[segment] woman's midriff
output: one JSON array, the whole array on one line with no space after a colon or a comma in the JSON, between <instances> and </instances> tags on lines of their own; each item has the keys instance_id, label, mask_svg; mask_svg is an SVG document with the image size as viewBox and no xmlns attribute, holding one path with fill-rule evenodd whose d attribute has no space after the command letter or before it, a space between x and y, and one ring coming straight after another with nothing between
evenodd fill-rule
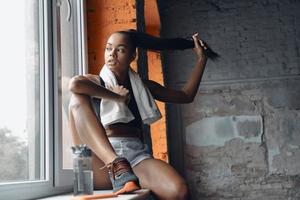
<instances>
[{"instance_id":1,"label":"woman's midriff","mask_svg":"<svg viewBox=\"0 0 300 200\"><path fill-rule=\"evenodd\" d=\"M136 137L141 138L142 134L141 136L142 133L140 129L136 127L133 127L121 124L113 124L115 125L111 125L106 128L106 133L108 137Z\"/></svg>"}]
</instances>

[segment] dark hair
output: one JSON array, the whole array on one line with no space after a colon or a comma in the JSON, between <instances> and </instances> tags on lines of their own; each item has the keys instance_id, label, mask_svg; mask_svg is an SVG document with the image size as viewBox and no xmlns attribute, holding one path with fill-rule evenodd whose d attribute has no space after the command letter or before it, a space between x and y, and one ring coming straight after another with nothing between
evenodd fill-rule
<instances>
[{"instance_id":1,"label":"dark hair","mask_svg":"<svg viewBox=\"0 0 300 200\"><path fill-rule=\"evenodd\" d=\"M118 31L114 33L117 33L124 34L128 36L130 41L132 44L134 49L137 47L144 49L146 49L152 51L173 50L179 50L190 49L195 47L194 42L192 37L186 38L161 38L157 37L141 32L135 31L137 30L129 29L131 30ZM207 43L203 41L207 49L204 50L204 52L208 58L212 59L214 61L218 59L220 57L218 53L214 52L207 44Z\"/></svg>"}]
</instances>

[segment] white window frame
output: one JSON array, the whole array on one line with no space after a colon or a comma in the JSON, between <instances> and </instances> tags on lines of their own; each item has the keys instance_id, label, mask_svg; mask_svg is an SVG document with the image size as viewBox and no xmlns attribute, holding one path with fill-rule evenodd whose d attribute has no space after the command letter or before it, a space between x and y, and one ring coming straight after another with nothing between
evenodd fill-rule
<instances>
[{"instance_id":1,"label":"white window frame","mask_svg":"<svg viewBox=\"0 0 300 200\"><path fill-rule=\"evenodd\" d=\"M77 74L83 74L87 73L88 69L87 46L86 11L86 4L85 0L64 0L69 6L69 10L67 14L68 20L72 20L74 26L72 29L67 31L74 31L74 50L73 57L75 66L75 70ZM69 186L73 179L73 175L72 170L68 169L63 169L63 164L62 135L62 122L61 99L61 94L58 93L60 87L61 80L59 80L59 74L54 74L55 86L55 95L54 93L55 101L55 110L59 111L55 113L54 119L58 119L55 124L55 137L54 141L55 147L55 155L55 186ZM54 25L55 29L54 34L55 33L54 39L56 40L54 49L56 49L56 54L54 57L61 58L60 45L61 47L59 34L60 34L59 30L61 30L60 24L56 24L55 20ZM55 67L57 72L61 71L61 67L60 59L56 59ZM59 0L53 0L60 4L63 3ZM56 11L54 8L54 14Z\"/></svg>"},{"instance_id":2,"label":"white window frame","mask_svg":"<svg viewBox=\"0 0 300 200\"><path fill-rule=\"evenodd\" d=\"M57 109L61 109L61 106L58 106L57 95L57 82L55 74L58 66L55 54L56 54L55 50L57 46L55 34L57 31L55 26L56 6L59 0L40 0L40 10L42 14L40 14L40 35L43 40L40 39L40 64L45 68L40 72L46 74L43 80L44 84L44 95L42 99L44 105L44 114L41 118L44 122L44 130L41 130L41 142L45 147L40 151L45 157L45 163L41 165L45 171L44 175L46 180L20 182L0 183L0 199L34 199L72 191L72 175L71 170L62 170L62 152L61 147L62 141L60 124L61 116L56 117ZM83 74L87 72L87 57L86 38L85 7L85 0L72 0L77 11L76 15L76 22L77 26L75 27L77 38L76 44L77 48L75 51L78 55L78 73ZM66 0L70 2L71 0Z\"/></svg>"}]
</instances>

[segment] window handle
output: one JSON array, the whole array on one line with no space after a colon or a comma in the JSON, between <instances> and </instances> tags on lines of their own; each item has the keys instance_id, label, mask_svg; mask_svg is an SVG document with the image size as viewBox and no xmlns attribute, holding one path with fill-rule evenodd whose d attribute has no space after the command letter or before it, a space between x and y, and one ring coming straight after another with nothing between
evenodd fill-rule
<instances>
[{"instance_id":1,"label":"window handle","mask_svg":"<svg viewBox=\"0 0 300 200\"><path fill-rule=\"evenodd\" d=\"M70 21L71 17L71 4L70 0L67 0L67 4L68 12L67 17L67 21Z\"/></svg>"}]
</instances>

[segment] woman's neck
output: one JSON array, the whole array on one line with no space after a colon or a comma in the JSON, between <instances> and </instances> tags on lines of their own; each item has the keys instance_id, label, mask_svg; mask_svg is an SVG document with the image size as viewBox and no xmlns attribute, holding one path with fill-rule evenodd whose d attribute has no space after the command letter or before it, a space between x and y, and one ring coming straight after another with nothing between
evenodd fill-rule
<instances>
[{"instance_id":1,"label":"woman's neck","mask_svg":"<svg viewBox=\"0 0 300 200\"><path fill-rule=\"evenodd\" d=\"M128 74L128 70L120 72L114 72L115 75L118 82L118 84L123 85L126 83L129 77Z\"/></svg>"}]
</instances>

